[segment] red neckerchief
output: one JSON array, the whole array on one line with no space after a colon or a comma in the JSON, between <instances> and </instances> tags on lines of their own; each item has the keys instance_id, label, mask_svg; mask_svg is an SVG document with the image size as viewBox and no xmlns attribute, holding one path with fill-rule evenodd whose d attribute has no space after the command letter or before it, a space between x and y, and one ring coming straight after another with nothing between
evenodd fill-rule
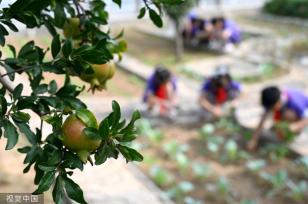
<instances>
[{"instance_id":1,"label":"red neckerchief","mask_svg":"<svg viewBox=\"0 0 308 204\"><path fill-rule=\"evenodd\" d=\"M223 88L218 88L216 91L216 100L215 100L217 104L221 105L222 104L226 102L228 98L228 94L226 89L222 87Z\"/></svg>"},{"instance_id":2,"label":"red neckerchief","mask_svg":"<svg viewBox=\"0 0 308 204\"><path fill-rule=\"evenodd\" d=\"M162 85L157 89L156 94L156 96L161 99L168 99L168 94L167 87L166 85Z\"/></svg>"}]
</instances>

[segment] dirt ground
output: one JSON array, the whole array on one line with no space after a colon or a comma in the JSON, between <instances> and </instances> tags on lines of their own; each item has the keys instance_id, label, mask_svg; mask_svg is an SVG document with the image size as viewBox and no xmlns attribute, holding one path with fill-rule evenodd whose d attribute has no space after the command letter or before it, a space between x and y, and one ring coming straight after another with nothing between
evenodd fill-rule
<instances>
[{"instance_id":1,"label":"dirt ground","mask_svg":"<svg viewBox=\"0 0 308 204\"><path fill-rule=\"evenodd\" d=\"M247 161L264 158L264 155L252 155L247 152L248 158L243 158L232 161L222 159L226 153L220 149L217 153L213 154L208 150L206 141L201 139L199 129L202 127L196 128L191 128L175 126L171 127L165 127L160 129L163 134L163 140L157 143L150 142L147 137L140 137L139 141L144 148L140 151L147 157L146 161L140 164L141 169L151 178L151 168L158 165L163 169L171 173L175 180L170 184L160 186L167 192L182 181L190 181L194 186L194 190L185 195L192 197L205 203L217 204L232 203L240 203L246 200L255 201L259 204L270 204L277 203L282 204L299 203L304 204L305 201L296 202L287 197L285 191L283 191L273 196L267 196L271 189L269 184L266 182L257 174L247 170L246 165ZM293 158L284 158L276 161L272 161L267 158L267 165L263 170L264 172L273 173L281 169L287 170L289 177L297 179L305 179L304 175L294 167ZM165 145L174 141L181 145L188 144L189 150L185 153L190 164L186 170L182 170L177 165L175 159L170 157L164 150ZM210 167L211 171L210 175L205 178L200 178L195 175L192 170L192 165L196 162L201 163ZM221 176L225 177L229 181L229 186L227 192L212 191L210 190L217 182ZM231 134L224 130L218 130L214 135L221 137L225 140L232 138L234 139L238 136ZM184 195L174 198L177 203L183 203Z\"/></svg>"}]
</instances>

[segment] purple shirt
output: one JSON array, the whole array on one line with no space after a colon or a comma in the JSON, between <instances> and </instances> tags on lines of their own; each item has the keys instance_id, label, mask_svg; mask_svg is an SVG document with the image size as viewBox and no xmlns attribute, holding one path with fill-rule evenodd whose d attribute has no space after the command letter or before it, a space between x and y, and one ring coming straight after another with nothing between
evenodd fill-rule
<instances>
[{"instance_id":1,"label":"purple shirt","mask_svg":"<svg viewBox=\"0 0 308 204\"><path fill-rule=\"evenodd\" d=\"M239 28L238 27L233 21L229 20L225 20L224 24L224 28L225 32L226 30L230 32L231 34L230 39L229 37L229 42L234 43L239 43L241 39L241 33Z\"/></svg>"},{"instance_id":2,"label":"purple shirt","mask_svg":"<svg viewBox=\"0 0 308 204\"><path fill-rule=\"evenodd\" d=\"M308 109L308 96L307 96L303 93L297 90L293 90L289 89L284 91L284 95L285 93L287 97L287 100L285 106L285 107L294 111L300 118L304 118L305 117L305 113Z\"/></svg>"},{"instance_id":3,"label":"purple shirt","mask_svg":"<svg viewBox=\"0 0 308 204\"><path fill-rule=\"evenodd\" d=\"M214 89L212 87L212 79L207 79L202 86L201 91L204 94L206 94L206 98L212 103L216 103L216 98L217 96ZM241 84L237 82L233 81L232 81L226 89L227 93L227 99L228 101L233 100L238 97L240 93L242 88L241 89Z\"/></svg>"},{"instance_id":4,"label":"purple shirt","mask_svg":"<svg viewBox=\"0 0 308 204\"><path fill-rule=\"evenodd\" d=\"M156 88L154 82L154 74L152 74L147 81L147 83L145 91L143 97L143 102L147 102L149 94L154 94L154 96L156 91L155 88ZM173 77L172 76L171 81L173 88L173 90L176 91L177 89L177 83L175 77Z\"/></svg>"},{"instance_id":5,"label":"purple shirt","mask_svg":"<svg viewBox=\"0 0 308 204\"><path fill-rule=\"evenodd\" d=\"M228 91L233 91L240 92L241 90L241 84L237 82L233 81L232 81L227 88ZM206 80L202 86L201 91L204 92L210 92L212 91L211 89L211 85L212 81L213 80L209 79L207 80Z\"/></svg>"}]
</instances>

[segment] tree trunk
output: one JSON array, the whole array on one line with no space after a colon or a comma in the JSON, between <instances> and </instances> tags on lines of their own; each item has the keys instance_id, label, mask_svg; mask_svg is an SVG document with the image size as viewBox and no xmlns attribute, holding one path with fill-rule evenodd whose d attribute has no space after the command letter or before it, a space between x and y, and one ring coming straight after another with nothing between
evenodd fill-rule
<instances>
[{"instance_id":1,"label":"tree trunk","mask_svg":"<svg viewBox=\"0 0 308 204\"><path fill-rule=\"evenodd\" d=\"M175 40L175 52L176 62L182 61L181 60L184 49L183 44L183 39L182 37L180 24L179 22L175 22L175 29L176 33Z\"/></svg>"}]
</instances>

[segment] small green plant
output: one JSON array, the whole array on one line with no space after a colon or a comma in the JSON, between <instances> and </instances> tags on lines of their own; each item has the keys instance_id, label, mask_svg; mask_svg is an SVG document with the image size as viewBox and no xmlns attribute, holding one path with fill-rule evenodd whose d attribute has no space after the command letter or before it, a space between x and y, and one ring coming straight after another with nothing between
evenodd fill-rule
<instances>
[{"instance_id":1,"label":"small green plant","mask_svg":"<svg viewBox=\"0 0 308 204\"><path fill-rule=\"evenodd\" d=\"M301 181L297 184L296 185L293 181L289 180L287 183L288 189L290 190L287 195L291 198L298 202L304 201L305 197L306 194L307 196L308 190L308 186L306 181Z\"/></svg>"},{"instance_id":2,"label":"small green plant","mask_svg":"<svg viewBox=\"0 0 308 204\"><path fill-rule=\"evenodd\" d=\"M221 145L224 143L224 139L223 137L218 135L213 135L215 136L208 137L207 140L207 147L210 152L215 153L219 150Z\"/></svg>"},{"instance_id":3,"label":"small green plant","mask_svg":"<svg viewBox=\"0 0 308 204\"><path fill-rule=\"evenodd\" d=\"M256 173L260 171L260 170L266 166L266 161L261 159L257 160L253 160L246 163L246 167L250 170L249 171Z\"/></svg>"},{"instance_id":4,"label":"small green plant","mask_svg":"<svg viewBox=\"0 0 308 204\"><path fill-rule=\"evenodd\" d=\"M138 130L140 134L145 136L149 139L151 143L157 143L161 142L163 138L163 134L158 130L153 128L149 120L145 119L143 119L139 121L138 126Z\"/></svg>"},{"instance_id":5,"label":"small green plant","mask_svg":"<svg viewBox=\"0 0 308 204\"><path fill-rule=\"evenodd\" d=\"M287 171L283 170L280 170L273 175L269 174L265 172L261 172L260 175L261 177L270 183L271 187L272 188L268 194L269 197L271 197L279 193L286 188L286 184L288 180L288 175Z\"/></svg>"},{"instance_id":6,"label":"small green plant","mask_svg":"<svg viewBox=\"0 0 308 204\"><path fill-rule=\"evenodd\" d=\"M177 165L180 169L182 171L186 170L189 166L190 163L189 160L186 155L182 153L178 153L176 156L176 161Z\"/></svg>"},{"instance_id":7,"label":"small green plant","mask_svg":"<svg viewBox=\"0 0 308 204\"><path fill-rule=\"evenodd\" d=\"M166 154L171 158L176 158L176 157L178 154L187 152L189 150L189 146L186 144L179 144L179 143L175 141L171 141L171 142L164 144L163 149Z\"/></svg>"},{"instance_id":8,"label":"small green plant","mask_svg":"<svg viewBox=\"0 0 308 204\"><path fill-rule=\"evenodd\" d=\"M276 131L277 132L281 133L283 138L285 142L289 142L293 141L296 136L296 134L290 130L290 124L287 122L279 122L277 123L276 123L274 127Z\"/></svg>"},{"instance_id":9,"label":"small green plant","mask_svg":"<svg viewBox=\"0 0 308 204\"><path fill-rule=\"evenodd\" d=\"M281 159L286 157L290 152L289 147L288 149L287 145L282 143L283 144L269 144L264 148L263 149L264 152L262 153L268 155L271 160L274 161L281 160Z\"/></svg>"},{"instance_id":10,"label":"small green plant","mask_svg":"<svg viewBox=\"0 0 308 204\"><path fill-rule=\"evenodd\" d=\"M167 193L167 195L171 198L175 200L179 200L184 198L186 194L192 192L195 188L193 183L186 181L182 181L177 185L169 190Z\"/></svg>"},{"instance_id":11,"label":"small green plant","mask_svg":"<svg viewBox=\"0 0 308 204\"><path fill-rule=\"evenodd\" d=\"M184 203L187 204L203 204L203 201L199 200L196 199L189 196L186 196L184 199Z\"/></svg>"},{"instance_id":12,"label":"small green plant","mask_svg":"<svg viewBox=\"0 0 308 204\"><path fill-rule=\"evenodd\" d=\"M233 139L229 139L226 143L225 146L225 150L227 154L228 159L232 160L236 160L238 157L238 148L237 144Z\"/></svg>"},{"instance_id":13,"label":"small green plant","mask_svg":"<svg viewBox=\"0 0 308 204\"><path fill-rule=\"evenodd\" d=\"M170 185L173 181L174 180L172 174L170 173L166 170L158 166L155 166L150 169L150 175L153 180L157 185L162 187L165 186Z\"/></svg>"},{"instance_id":14,"label":"small green plant","mask_svg":"<svg viewBox=\"0 0 308 204\"><path fill-rule=\"evenodd\" d=\"M216 188L217 192L221 195L225 195L230 191L231 187L229 180L225 177L220 177L216 184Z\"/></svg>"},{"instance_id":15,"label":"small green plant","mask_svg":"<svg viewBox=\"0 0 308 204\"><path fill-rule=\"evenodd\" d=\"M221 128L229 132L230 133L238 133L240 129L239 125L235 123L233 118L229 116L228 117L224 117L220 118L216 124L216 127Z\"/></svg>"},{"instance_id":16,"label":"small green plant","mask_svg":"<svg viewBox=\"0 0 308 204\"><path fill-rule=\"evenodd\" d=\"M206 124L201 128L200 133L201 138L206 140L211 136L214 134L215 130L215 126L213 124L209 123Z\"/></svg>"},{"instance_id":17,"label":"small green plant","mask_svg":"<svg viewBox=\"0 0 308 204\"><path fill-rule=\"evenodd\" d=\"M197 178L207 178L212 174L212 170L210 166L202 163L198 163L196 162L192 164L192 170L194 174Z\"/></svg>"}]
</instances>

